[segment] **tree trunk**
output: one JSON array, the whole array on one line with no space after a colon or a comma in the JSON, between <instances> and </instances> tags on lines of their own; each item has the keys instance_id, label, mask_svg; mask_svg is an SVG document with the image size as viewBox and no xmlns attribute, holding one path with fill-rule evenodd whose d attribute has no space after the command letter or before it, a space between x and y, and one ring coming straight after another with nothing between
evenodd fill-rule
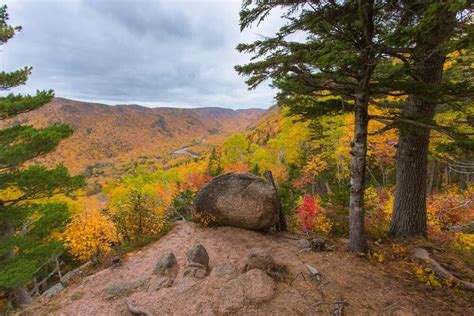
<instances>
[{"instance_id":1,"label":"tree trunk","mask_svg":"<svg viewBox=\"0 0 474 316\"><path fill-rule=\"evenodd\" d=\"M426 213L426 190L428 150L430 130L417 124L415 122L431 123L435 113L436 104L427 93L425 89L421 89L409 96L408 103L402 113L403 118L415 123L400 125L399 141L397 151L396 187L392 221L390 231L390 235L397 237L426 236L427 232ZM411 57L414 65L413 71L418 81L423 84L438 85L442 82L443 69L446 53L443 47L456 32L452 32L457 26L456 14L451 10L445 9L436 11L435 16L430 18L431 24L430 32L416 37ZM413 14L422 20L430 9L430 2L420 2L418 9L414 9Z\"/></svg>"},{"instance_id":2,"label":"tree trunk","mask_svg":"<svg viewBox=\"0 0 474 316\"><path fill-rule=\"evenodd\" d=\"M263 173L263 174L266 179L271 183L274 188L279 200L278 218L278 222L276 226L276 231L287 231L288 229L287 224L284 213L283 208L281 203L281 199L275 182L271 171L267 170Z\"/></svg>"},{"instance_id":3,"label":"tree trunk","mask_svg":"<svg viewBox=\"0 0 474 316\"><path fill-rule=\"evenodd\" d=\"M13 290L12 289L11 295L13 296L14 302L14 306L16 307L20 307L28 305L32 303L33 301L31 296L28 291L25 287L20 287Z\"/></svg>"},{"instance_id":4,"label":"tree trunk","mask_svg":"<svg viewBox=\"0 0 474 316\"><path fill-rule=\"evenodd\" d=\"M429 122L433 119L435 112L435 104L418 95L411 95L403 112L403 117L415 123L401 123L399 131L399 138L397 150L396 177L396 186L393 213L390 231L390 235L395 237L426 236L427 232L426 210L428 148L430 135L430 129L415 124L420 121ZM441 82L444 61L445 57L438 52L432 52L429 56L422 58L416 67L417 75L426 83L436 84Z\"/></svg>"},{"instance_id":5,"label":"tree trunk","mask_svg":"<svg viewBox=\"0 0 474 316\"><path fill-rule=\"evenodd\" d=\"M350 235L350 240L349 247L352 252L366 252L368 248L365 232L364 196L365 188L365 175L366 163L367 141L368 117L368 102L365 101L363 95L357 98L357 104L355 110L355 116L354 139L351 145L352 162L351 163L351 181L350 196L349 213Z\"/></svg>"},{"instance_id":6,"label":"tree trunk","mask_svg":"<svg viewBox=\"0 0 474 316\"><path fill-rule=\"evenodd\" d=\"M351 164L349 208L349 217L350 237L349 248L352 252L361 253L367 252L368 248L365 231L364 197L367 143L368 125L368 107L370 95L370 81L376 64L372 53L374 28L373 21L373 16L374 0L359 0L359 16L362 22L364 30L364 42L365 48L361 55L361 67L358 77L358 88L356 93L354 135L354 139L351 145L351 149L352 159Z\"/></svg>"}]
</instances>

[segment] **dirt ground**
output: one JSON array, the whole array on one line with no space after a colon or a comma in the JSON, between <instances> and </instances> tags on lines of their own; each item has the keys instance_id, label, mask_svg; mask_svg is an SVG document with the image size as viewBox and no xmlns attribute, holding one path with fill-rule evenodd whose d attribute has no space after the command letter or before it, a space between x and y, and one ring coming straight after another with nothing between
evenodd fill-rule
<instances>
[{"instance_id":1,"label":"dirt ground","mask_svg":"<svg viewBox=\"0 0 474 316\"><path fill-rule=\"evenodd\" d=\"M193 244L201 243L209 253L211 269L225 263L231 263L240 266L253 248L269 248L276 262L288 266L288 275L282 280L276 281L276 295L270 300L256 305L246 304L231 314L238 315L328 315L335 305L318 303L322 298L315 285L309 278L303 263L316 267L322 274L324 301L332 301L342 299L348 303L345 308L345 315L474 315L472 296L455 289L433 289L417 281L413 271L405 271L394 263L379 263L375 260L357 257L341 250L326 252L301 251L296 242L287 235L269 235L231 227L203 228L189 222L177 224L169 234L138 252L128 254L120 267L106 269L84 278L81 282L67 287L62 293L50 299L41 299L20 314L25 315L129 315L125 300L138 307L146 309L154 315L220 315L218 289L224 285L211 275L203 279L184 278L182 272L186 263L186 252ZM180 267L180 272L172 287L153 291L148 284L153 281L152 271L157 261L168 248L175 253ZM118 282L134 282L151 276L152 281L129 291L125 296L108 299L105 290ZM301 275L301 271L306 275L306 281Z\"/></svg>"}]
</instances>

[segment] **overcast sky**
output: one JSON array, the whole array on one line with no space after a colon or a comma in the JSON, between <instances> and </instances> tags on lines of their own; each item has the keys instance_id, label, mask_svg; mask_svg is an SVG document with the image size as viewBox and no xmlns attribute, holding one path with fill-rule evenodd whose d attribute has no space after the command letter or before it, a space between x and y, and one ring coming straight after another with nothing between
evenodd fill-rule
<instances>
[{"instance_id":1,"label":"overcast sky","mask_svg":"<svg viewBox=\"0 0 474 316\"><path fill-rule=\"evenodd\" d=\"M33 66L33 73L26 86L11 90L16 93L32 93L37 89L54 89L57 96L87 101L94 101L112 104L135 103L152 107L159 106L190 107L215 106L234 108L269 107L273 102L275 91L264 85L249 92L244 82L245 78L237 75L232 66L247 62L249 57L239 53L234 49L239 42L250 42L259 37L272 35L280 23L279 14L273 14L262 26L240 33L238 22L241 0L57 0L6 0L10 17L10 24L23 26L23 30L0 49L0 70L10 71L28 65Z\"/></svg>"}]
</instances>

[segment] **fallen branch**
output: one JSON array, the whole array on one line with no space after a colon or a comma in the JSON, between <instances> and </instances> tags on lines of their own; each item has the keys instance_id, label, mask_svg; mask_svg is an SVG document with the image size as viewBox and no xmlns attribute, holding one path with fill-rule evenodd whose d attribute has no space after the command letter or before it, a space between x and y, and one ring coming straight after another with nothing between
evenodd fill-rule
<instances>
[{"instance_id":1,"label":"fallen branch","mask_svg":"<svg viewBox=\"0 0 474 316\"><path fill-rule=\"evenodd\" d=\"M321 273L314 267L308 264L304 264L305 268L307 269L311 276L313 278L317 281L320 281L321 277Z\"/></svg>"},{"instance_id":2,"label":"fallen branch","mask_svg":"<svg viewBox=\"0 0 474 316\"><path fill-rule=\"evenodd\" d=\"M430 256L427 250L423 248L415 248L412 255L412 259L420 264L428 267L438 276L445 279L450 279L455 284L461 288L470 291L474 291L474 283L464 281L458 278L451 273L447 270L439 263L434 259Z\"/></svg>"},{"instance_id":3,"label":"fallen branch","mask_svg":"<svg viewBox=\"0 0 474 316\"><path fill-rule=\"evenodd\" d=\"M147 310L146 309L142 309L135 306L134 306L126 300L125 299L125 303L127 307L128 311L134 315L141 316L153 316L153 314Z\"/></svg>"}]
</instances>

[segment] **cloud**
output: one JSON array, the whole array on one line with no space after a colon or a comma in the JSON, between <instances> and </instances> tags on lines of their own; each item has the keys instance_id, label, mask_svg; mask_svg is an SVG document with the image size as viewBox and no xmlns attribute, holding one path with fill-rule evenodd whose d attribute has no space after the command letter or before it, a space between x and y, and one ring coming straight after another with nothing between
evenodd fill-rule
<instances>
[{"instance_id":1,"label":"cloud","mask_svg":"<svg viewBox=\"0 0 474 316\"><path fill-rule=\"evenodd\" d=\"M199 1L115 0L45 0L41 1L7 0L12 25L22 25L23 31L2 47L1 56L2 61L1 68L10 71L28 64L35 67L30 80L26 86L14 89L13 92L30 93L38 89L54 89L58 96L83 100L102 101L110 104L119 103L137 103L149 106L178 106L182 107L217 106L236 108L267 107L272 104L275 92L267 86L260 87L256 90L248 91L243 79L234 70L232 66L247 62L249 57L239 54L234 47L240 42L248 42L257 38L256 29L240 33L238 22L238 17L241 1ZM272 16L263 28L258 29L259 34L272 35L280 21L277 16Z\"/></svg>"}]
</instances>

